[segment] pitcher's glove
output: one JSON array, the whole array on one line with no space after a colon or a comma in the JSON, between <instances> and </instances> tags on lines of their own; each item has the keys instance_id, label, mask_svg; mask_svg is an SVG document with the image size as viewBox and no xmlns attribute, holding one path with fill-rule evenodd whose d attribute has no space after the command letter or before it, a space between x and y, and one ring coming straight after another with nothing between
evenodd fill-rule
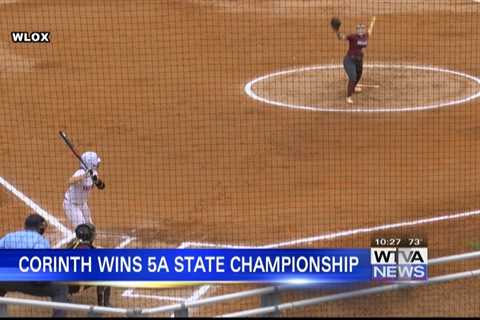
<instances>
[{"instance_id":1,"label":"pitcher's glove","mask_svg":"<svg viewBox=\"0 0 480 320\"><path fill-rule=\"evenodd\" d=\"M335 32L338 32L342 23L340 19L336 17L333 17L330 22L330 24L332 28Z\"/></svg>"}]
</instances>

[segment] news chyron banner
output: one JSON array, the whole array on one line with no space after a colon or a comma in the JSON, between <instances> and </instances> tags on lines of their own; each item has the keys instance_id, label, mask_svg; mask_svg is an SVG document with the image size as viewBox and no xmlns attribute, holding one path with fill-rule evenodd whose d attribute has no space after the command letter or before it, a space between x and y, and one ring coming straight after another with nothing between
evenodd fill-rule
<instances>
[{"instance_id":1,"label":"news chyron banner","mask_svg":"<svg viewBox=\"0 0 480 320\"><path fill-rule=\"evenodd\" d=\"M397 243L380 240L374 243L374 248L304 249L94 249L90 250L58 249L30 250L0 250L0 282L45 281L74 282L91 282L118 281L163 283L283 283L290 284L347 283L374 281L425 281L428 276L428 247L414 244L407 246L408 242L401 240Z\"/></svg>"}]
</instances>

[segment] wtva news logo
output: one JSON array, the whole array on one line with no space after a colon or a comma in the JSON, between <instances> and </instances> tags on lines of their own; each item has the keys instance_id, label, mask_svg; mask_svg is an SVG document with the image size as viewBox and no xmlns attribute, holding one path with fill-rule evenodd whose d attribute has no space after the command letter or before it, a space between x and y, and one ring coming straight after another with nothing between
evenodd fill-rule
<instances>
[{"instance_id":1,"label":"wtva news logo","mask_svg":"<svg viewBox=\"0 0 480 320\"><path fill-rule=\"evenodd\" d=\"M425 247L400 247L396 248L392 247L388 248L383 247L381 248L371 248L372 279L378 281L423 281L428 279L428 249Z\"/></svg>"}]
</instances>

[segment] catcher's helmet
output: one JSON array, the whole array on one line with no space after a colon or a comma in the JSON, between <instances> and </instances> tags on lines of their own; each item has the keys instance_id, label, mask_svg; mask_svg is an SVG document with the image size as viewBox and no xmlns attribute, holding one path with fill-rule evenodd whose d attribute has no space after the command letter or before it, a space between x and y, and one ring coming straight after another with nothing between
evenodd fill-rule
<instances>
[{"instance_id":1,"label":"catcher's helmet","mask_svg":"<svg viewBox=\"0 0 480 320\"><path fill-rule=\"evenodd\" d=\"M87 224L81 224L76 227L75 232L77 239L88 242L93 242L95 238L96 233L96 229L94 225L89 223L85 223Z\"/></svg>"}]
</instances>

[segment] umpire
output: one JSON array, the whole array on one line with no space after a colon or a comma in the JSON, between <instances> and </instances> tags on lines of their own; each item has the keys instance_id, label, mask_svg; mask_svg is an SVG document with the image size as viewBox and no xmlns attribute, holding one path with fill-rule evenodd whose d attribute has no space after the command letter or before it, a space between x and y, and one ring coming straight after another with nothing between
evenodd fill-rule
<instances>
[{"instance_id":1,"label":"umpire","mask_svg":"<svg viewBox=\"0 0 480 320\"><path fill-rule=\"evenodd\" d=\"M44 218L37 214L30 214L25 221L24 230L11 233L0 239L0 249L50 249L50 243L43 235L47 227L47 224ZM68 287L62 284L50 282L22 282L18 283L10 282L0 283L0 297L4 296L9 292L19 292L40 297L50 297L52 301L59 302L68 302ZM7 304L0 304L0 317L7 316ZM53 309L53 317L64 317L66 311Z\"/></svg>"}]
</instances>

